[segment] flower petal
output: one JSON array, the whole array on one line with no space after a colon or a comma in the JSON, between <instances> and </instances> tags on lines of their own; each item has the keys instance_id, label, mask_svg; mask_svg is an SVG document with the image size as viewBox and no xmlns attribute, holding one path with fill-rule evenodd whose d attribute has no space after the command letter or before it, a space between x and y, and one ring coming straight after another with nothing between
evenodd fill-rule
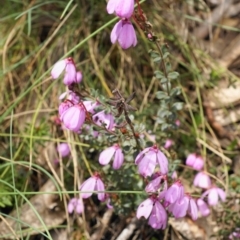
<instances>
[{"instance_id":1,"label":"flower petal","mask_svg":"<svg viewBox=\"0 0 240 240\"><path fill-rule=\"evenodd\" d=\"M210 214L210 209L209 209L207 204L201 199L201 198L197 200L197 202L198 208L202 216L206 216Z\"/></svg>"},{"instance_id":2,"label":"flower petal","mask_svg":"<svg viewBox=\"0 0 240 240\"><path fill-rule=\"evenodd\" d=\"M53 79L57 79L59 77L66 67L67 63L65 58L64 60L61 60L54 64L54 65L51 71L51 75Z\"/></svg>"},{"instance_id":3,"label":"flower petal","mask_svg":"<svg viewBox=\"0 0 240 240\"><path fill-rule=\"evenodd\" d=\"M218 194L223 202L226 200L226 194L221 188L217 188L217 190Z\"/></svg>"},{"instance_id":4,"label":"flower petal","mask_svg":"<svg viewBox=\"0 0 240 240\"><path fill-rule=\"evenodd\" d=\"M167 174L168 172L168 161L165 155L159 150L158 149L157 155L157 159L160 166L161 172L163 174Z\"/></svg>"},{"instance_id":5,"label":"flower petal","mask_svg":"<svg viewBox=\"0 0 240 240\"><path fill-rule=\"evenodd\" d=\"M99 159L99 163L102 165L107 165L110 161L114 154L116 150L114 147L110 147L106 149L100 153Z\"/></svg>"},{"instance_id":6,"label":"flower petal","mask_svg":"<svg viewBox=\"0 0 240 240\"><path fill-rule=\"evenodd\" d=\"M118 37L118 41L120 45L123 49L127 49L131 47L132 46L136 46L137 40L135 31L133 25L128 21L123 23L121 32L120 32Z\"/></svg>"},{"instance_id":7,"label":"flower petal","mask_svg":"<svg viewBox=\"0 0 240 240\"><path fill-rule=\"evenodd\" d=\"M96 183L95 190L98 191L105 191L105 187L104 184L100 178L98 178ZM105 201L105 192L101 192L103 193L98 193L98 197L99 201Z\"/></svg>"},{"instance_id":8,"label":"flower petal","mask_svg":"<svg viewBox=\"0 0 240 240\"><path fill-rule=\"evenodd\" d=\"M135 164L139 164L142 159L143 158L145 153L147 153L149 151L150 147L149 147L147 148L146 148L138 154L136 158L135 159Z\"/></svg>"},{"instance_id":9,"label":"flower petal","mask_svg":"<svg viewBox=\"0 0 240 240\"><path fill-rule=\"evenodd\" d=\"M75 132L78 132L82 126L85 120L86 114L85 115L85 110L81 107L77 105L74 105L63 112L61 116L61 120L62 120L66 128Z\"/></svg>"},{"instance_id":10,"label":"flower petal","mask_svg":"<svg viewBox=\"0 0 240 240\"><path fill-rule=\"evenodd\" d=\"M113 29L112 29L110 37L112 44L116 43L116 41L117 41L122 30L122 20L120 20L120 21L116 23Z\"/></svg>"},{"instance_id":11,"label":"flower petal","mask_svg":"<svg viewBox=\"0 0 240 240\"><path fill-rule=\"evenodd\" d=\"M156 154L154 152L150 152L146 155L145 155L141 162L138 165L138 170L141 175L145 177L150 176L152 175L156 166Z\"/></svg>"},{"instance_id":12,"label":"flower petal","mask_svg":"<svg viewBox=\"0 0 240 240\"><path fill-rule=\"evenodd\" d=\"M217 204L218 202L218 193L217 189L213 188L211 189L210 190L208 196L208 204L211 206L213 206Z\"/></svg>"},{"instance_id":13,"label":"flower petal","mask_svg":"<svg viewBox=\"0 0 240 240\"><path fill-rule=\"evenodd\" d=\"M193 220L197 220L198 216L198 209L196 203L197 202L193 199L190 199L189 203L189 207L188 211L190 215Z\"/></svg>"},{"instance_id":14,"label":"flower petal","mask_svg":"<svg viewBox=\"0 0 240 240\"><path fill-rule=\"evenodd\" d=\"M149 217L152 211L154 202L153 201L151 198L149 198L147 199L140 204L137 210L137 211L136 215L138 219L142 217L144 217L146 219Z\"/></svg>"},{"instance_id":15,"label":"flower petal","mask_svg":"<svg viewBox=\"0 0 240 240\"><path fill-rule=\"evenodd\" d=\"M130 18L132 16L134 9L134 0L121 0L120 2L119 0L115 7L115 9L116 15L122 18ZM116 0L115 1L116 3Z\"/></svg>"},{"instance_id":16,"label":"flower petal","mask_svg":"<svg viewBox=\"0 0 240 240\"><path fill-rule=\"evenodd\" d=\"M157 191L158 191L158 188L159 190L161 184L161 180L163 177L164 176L160 176L156 178L149 182L147 186L145 187L145 191L148 193L153 193Z\"/></svg>"},{"instance_id":17,"label":"flower petal","mask_svg":"<svg viewBox=\"0 0 240 240\"><path fill-rule=\"evenodd\" d=\"M167 216L166 211L161 204L157 201L154 205L152 211L151 215L150 215L148 223L152 228L157 229L162 229L166 228L167 220Z\"/></svg>"},{"instance_id":18,"label":"flower petal","mask_svg":"<svg viewBox=\"0 0 240 240\"><path fill-rule=\"evenodd\" d=\"M122 152L122 149L118 148L115 153L115 155L113 163L113 169L117 170L118 169L122 166L124 160L124 156Z\"/></svg>"},{"instance_id":19,"label":"flower petal","mask_svg":"<svg viewBox=\"0 0 240 240\"><path fill-rule=\"evenodd\" d=\"M107 9L106 7L108 14L113 14L115 10L116 2L116 0L109 0L107 4Z\"/></svg>"},{"instance_id":20,"label":"flower petal","mask_svg":"<svg viewBox=\"0 0 240 240\"><path fill-rule=\"evenodd\" d=\"M85 191L90 191L89 193L81 193L81 197L84 198L89 198L93 193L91 191L94 191L96 185L97 179L95 177L91 177L85 181L80 187L79 190L84 192Z\"/></svg>"},{"instance_id":21,"label":"flower petal","mask_svg":"<svg viewBox=\"0 0 240 240\"><path fill-rule=\"evenodd\" d=\"M63 81L64 84L66 85L70 85L75 82L76 82L77 72L76 73L76 68L74 64L70 62L70 63L67 64L65 70L65 75Z\"/></svg>"}]
</instances>

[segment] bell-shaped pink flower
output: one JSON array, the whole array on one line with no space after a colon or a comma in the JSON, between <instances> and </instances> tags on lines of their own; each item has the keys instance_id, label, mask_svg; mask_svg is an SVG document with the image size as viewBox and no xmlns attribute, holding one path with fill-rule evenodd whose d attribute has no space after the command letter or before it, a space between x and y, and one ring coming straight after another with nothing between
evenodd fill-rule
<instances>
[{"instance_id":1,"label":"bell-shaped pink flower","mask_svg":"<svg viewBox=\"0 0 240 240\"><path fill-rule=\"evenodd\" d=\"M178 126L179 127L181 123L179 119L178 118L175 122L176 126Z\"/></svg>"},{"instance_id":2,"label":"bell-shaped pink flower","mask_svg":"<svg viewBox=\"0 0 240 240\"><path fill-rule=\"evenodd\" d=\"M79 96L75 93L71 91L70 92L69 90L67 99L74 104L78 104L80 101L80 96Z\"/></svg>"},{"instance_id":3,"label":"bell-shaped pink flower","mask_svg":"<svg viewBox=\"0 0 240 240\"><path fill-rule=\"evenodd\" d=\"M137 39L135 31L132 24L129 20L126 19L118 21L112 30L110 38L111 38L111 41L113 44L117 42L118 40L118 42L123 49L127 49L131 47L131 46L135 47L137 43Z\"/></svg>"},{"instance_id":4,"label":"bell-shaped pink flower","mask_svg":"<svg viewBox=\"0 0 240 240\"><path fill-rule=\"evenodd\" d=\"M62 143L58 145L57 149L59 153L60 156L61 154L61 157L65 157L69 155L70 153L70 149L68 144L66 143Z\"/></svg>"},{"instance_id":5,"label":"bell-shaped pink flower","mask_svg":"<svg viewBox=\"0 0 240 240\"><path fill-rule=\"evenodd\" d=\"M175 171L174 170L171 177L174 181L175 180L178 178L177 172Z\"/></svg>"},{"instance_id":6,"label":"bell-shaped pink flower","mask_svg":"<svg viewBox=\"0 0 240 240\"><path fill-rule=\"evenodd\" d=\"M66 96L68 98L66 99L70 101L66 101L64 102L68 102L74 104L78 104L80 100L80 98L75 92L71 91L67 91L63 93L59 96L59 100L63 100Z\"/></svg>"},{"instance_id":7,"label":"bell-shaped pink flower","mask_svg":"<svg viewBox=\"0 0 240 240\"><path fill-rule=\"evenodd\" d=\"M77 198L74 198L70 199L70 200L67 207L68 211L71 215L75 209L76 213L81 214L84 210L84 206L82 200Z\"/></svg>"},{"instance_id":8,"label":"bell-shaped pink flower","mask_svg":"<svg viewBox=\"0 0 240 240\"><path fill-rule=\"evenodd\" d=\"M202 216L204 216L204 217L209 215L210 214L210 210L208 206L205 202L206 201L203 201L200 197L197 201L197 203L198 209Z\"/></svg>"},{"instance_id":9,"label":"bell-shaped pink flower","mask_svg":"<svg viewBox=\"0 0 240 240\"><path fill-rule=\"evenodd\" d=\"M240 239L240 228L236 228L229 236L228 239L230 239L235 240Z\"/></svg>"},{"instance_id":10,"label":"bell-shaped pink flower","mask_svg":"<svg viewBox=\"0 0 240 240\"><path fill-rule=\"evenodd\" d=\"M74 64L67 64L65 69L65 73L63 81L64 84L68 86L72 84L73 83L77 83L77 73L76 68Z\"/></svg>"},{"instance_id":11,"label":"bell-shaped pink flower","mask_svg":"<svg viewBox=\"0 0 240 240\"><path fill-rule=\"evenodd\" d=\"M80 187L79 190L83 192L84 193L81 193L82 198L89 198L93 193L93 191L102 191L98 193L98 198L100 201L104 201L106 200L105 193L104 194L105 189L104 185L99 175L100 174L96 174L92 177L91 177L84 182Z\"/></svg>"},{"instance_id":12,"label":"bell-shaped pink flower","mask_svg":"<svg viewBox=\"0 0 240 240\"><path fill-rule=\"evenodd\" d=\"M107 193L106 192L104 200L106 203L107 208L109 209L113 209L113 206L109 203L111 203L110 195Z\"/></svg>"},{"instance_id":13,"label":"bell-shaped pink flower","mask_svg":"<svg viewBox=\"0 0 240 240\"><path fill-rule=\"evenodd\" d=\"M76 68L74 62L72 58L69 58L58 61L55 65L54 65L52 70L51 73L53 79L57 79L62 73L65 69L65 73L63 81L65 85L71 85L72 83L76 83L81 81L81 74L77 73Z\"/></svg>"},{"instance_id":14,"label":"bell-shaped pink flower","mask_svg":"<svg viewBox=\"0 0 240 240\"><path fill-rule=\"evenodd\" d=\"M82 106L78 105L75 105L68 108L68 109L61 114L60 118L63 123L67 129L71 130L75 132L78 132L81 128L84 123L86 115L85 110Z\"/></svg>"},{"instance_id":15,"label":"bell-shaped pink flower","mask_svg":"<svg viewBox=\"0 0 240 240\"><path fill-rule=\"evenodd\" d=\"M149 218L148 224L153 228L156 229L165 229L167 224L167 215L166 211L159 201L158 200L153 198L154 197L151 197L146 200L142 202L139 206L137 210L137 214L136 214L138 219L142 217L146 218L147 219Z\"/></svg>"},{"instance_id":16,"label":"bell-shaped pink flower","mask_svg":"<svg viewBox=\"0 0 240 240\"><path fill-rule=\"evenodd\" d=\"M208 203L210 206L214 206L218 204L219 198L224 202L226 199L226 193L220 188L214 186L212 187L203 193L201 197L202 199L206 196L208 195Z\"/></svg>"},{"instance_id":17,"label":"bell-shaped pink flower","mask_svg":"<svg viewBox=\"0 0 240 240\"><path fill-rule=\"evenodd\" d=\"M107 11L109 14L113 14L114 13L121 18L130 18L132 16L134 9L134 0L109 0L107 6Z\"/></svg>"},{"instance_id":18,"label":"bell-shaped pink flower","mask_svg":"<svg viewBox=\"0 0 240 240\"><path fill-rule=\"evenodd\" d=\"M189 202L188 213L194 221L195 220L198 218L198 210L197 205L195 199L194 199L189 196Z\"/></svg>"},{"instance_id":19,"label":"bell-shaped pink flower","mask_svg":"<svg viewBox=\"0 0 240 240\"><path fill-rule=\"evenodd\" d=\"M87 111L93 114L95 113L94 109L98 106L99 106L99 102L96 101L96 102L89 100L87 101L83 101L83 103Z\"/></svg>"},{"instance_id":20,"label":"bell-shaped pink flower","mask_svg":"<svg viewBox=\"0 0 240 240\"><path fill-rule=\"evenodd\" d=\"M80 83L81 82L83 77L81 72L79 70L76 74L76 80L75 81L76 83Z\"/></svg>"},{"instance_id":21,"label":"bell-shaped pink flower","mask_svg":"<svg viewBox=\"0 0 240 240\"><path fill-rule=\"evenodd\" d=\"M168 209L172 213L175 218L181 218L186 216L187 214L187 213L191 216L193 220L196 220L198 217L198 211L196 203L194 199L188 194L187 194L179 201L177 201L169 206Z\"/></svg>"},{"instance_id":22,"label":"bell-shaped pink flower","mask_svg":"<svg viewBox=\"0 0 240 240\"><path fill-rule=\"evenodd\" d=\"M167 139L164 146L165 149L169 149L173 144L174 143L173 140L169 139Z\"/></svg>"},{"instance_id":23,"label":"bell-shaped pink flower","mask_svg":"<svg viewBox=\"0 0 240 240\"><path fill-rule=\"evenodd\" d=\"M180 202L184 196L184 188L180 180L177 180L175 183L174 182L170 188L169 187L165 195L165 201L170 204L172 204L176 202L176 201Z\"/></svg>"},{"instance_id":24,"label":"bell-shaped pink flower","mask_svg":"<svg viewBox=\"0 0 240 240\"><path fill-rule=\"evenodd\" d=\"M114 119L112 114L104 113L106 112L103 111L99 112L92 117L94 122L98 125L101 126L105 126L108 130L112 130L114 126Z\"/></svg>"},{"instance_id":25,"label":"bell-shaped pink flower","mask_svg":"<svg viewBox=\"0 0 240 240\"><path fill-rule=\"evenodd\" d=\"M113 165L113 169L117 170L118 169L122 166L124 160L124 156L121 149L118 144L114 144L113 146L106 149L100 153L99 159L99 163L102 165L107 165L109 163L113 156L114 156Z\"/></svg>"},{"instance_id":26,"label":"bell-shaped pink flower","mask_svg":"<svg viewBox=\"0 0 240 240\"><path fill-rule=\"evenodd\" d=\"M204 160L199 156L194 153L190 154L189 154L186 160L186 165L189 166L198 171L202 170L204 164Z\"/></svg>"},{"instance_id":27,"label":"bell-shaped pink flower","mask_svg":"<svg viewBox=\"0 0 240 240\"><path fill-rule=\"evenodd\" d=\"M138 154L135 160L135 164L139 165L138 166L138 170L141 175L145 177L150 176L152 175L154 171L157 164L158 162L162 175L167 174L168 170L168 161L165 155L158 149L156 145L152 146L154 147L150 147L145 149Z\"/></svg>"},{"instance_id":28,"label":"bell-shaped pink flower","mask_svg":"<svg viewBox=\"0 0 240 240\"><path fill-rule=\"evenodd\" d=\"M156 173L152 178L152 179L147 185L145 188L145 191L148 193L153 193L158 191L162 185L163 183L167 183L167 176L165 175L160 174L162 173Z\"/></svg>"},{"instance_id":29,"label":"bell-shaped pink flower","mask_svg":"<svg viewBox=\"0 0 240 240\"><path fill-rule=\"evenodd\" d=\"M205 174L204 172L201 172L197 173L194 179L194 183L193 181L194 186L206 189L210 187L211 185L211 180L209 176L210 175Z\"/></svg>"},{"instance_id":30,"label":"bell-shaped pink flower","mask_svg":"<svg viewBox=\"0 0 240 240\"><path fill-rule=\"evenodd\" d=\"M63 102L60 104L58 109L59 115L60 116L68 109L72 106L74 105L70 102L68 101L64 102Z\"/></svg>"},{"instance_id":31,"label":"bell-shaped pink flower","mask_svg":"<svg viewBox=\"0 0 240 240\"><path fill-rule=\"evenodd\" d=\"M177 201L172 204L169 205L168 210L168 211L172 213L175 218L181 218L186 216L188 208L189 203L189 199L185 196L180 200L182 201Z\"/></svg>"}]
</instances>

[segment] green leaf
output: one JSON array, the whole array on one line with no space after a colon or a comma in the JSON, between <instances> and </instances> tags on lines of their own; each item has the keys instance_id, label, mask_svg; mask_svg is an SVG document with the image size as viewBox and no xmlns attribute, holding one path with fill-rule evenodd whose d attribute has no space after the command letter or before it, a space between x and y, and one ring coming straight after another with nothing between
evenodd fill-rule
<instances>
[{"instance_id":1,"label":"green leaf","mask_svg":"<svg viewBox=\"0 0 240 240\"><path fill-rule=\"evenodd\" d=\"M173 106L175 109L179 111L180 110L183 108L183 103L181 102L177 102L173 104Z\"/></svg>"},{"instance_id":2,"label":"green leaf","mask_svg":"<svg viewBox=\"0 0 240 240\"><path fill-rule=\"evenodd\" d=\"M163 55L163 59L167 58L169 56L169 52L165 52Z\"/></svg>"},{"instance_id":3,"label":"green leaf","mask_svg":"<svg viewBox=\"0 0 240 240\"><path fill-rule=\"evenodd\" d=\"M171 79L177 79L179 77L179 73L177 72L171 72L168 74L168 78Z\"/></svg>"},{"instance_id":4,"label":"green leaf","mask_svg":"<svg viewBox=\"0 0 240 240\"><path fill-rule=\"evenodd\" d=\"M162 79L164 76L162 72L160 71L155 71L154 73L157 79Z\"/></svg>"},{"instance_id":5,"label":"green leaf","mask_svg":"<svg viewBox=\"0 0 240 240\"><path fill-rule=\"evenodd\" d=\"M167 99L168 97L168 96L165 92L161 91L157 91L159 92L156 92L156 97L161 100L162 99Z\"/></svg>"},{"instance_id":6,"label":"green leaf","mask_svg":"<svg viewBox=\"0 0 240 240\"><path fill-rule=\"evenodd\" d=\"M171 97L175 97L181 94L181 90L180 87L176 87L172 89L171 90L170 95Z\"/></svg>"},{"instance_id":7,"label":"green leaf","mask_svg":"<svg viewBox=\"0 0 240 240\"><path fill-rule=\"evenodd\" d=\"M163 90L168 91L166 90L171 89L171 83L169 82L162 82L161 80ZM168 86L168 87L167 88L167 86Z\"/></svg>"},{"instance_id":8,"label":"green leaf","mask_svg":"<svg viewBox=\"0 0 240 240\"><path fill-rule=\"evenodd\" d=\"M166 109L161 109L163 110L159 110L158 115L160 118L168 117L172 114L171 113L170 111Z\"/></svg>"},{"instance_id":9,"label":"green leaf","mask_svg":"<svg viewBox=\"0 0 240 240\"><path fill-rule=\"evenodd\" d=\"M156 122L159 124L161 124L166 123L166 119L160 118L158 118Z\"/></svg>"},{"instance_id":10,"label":"green leaf","mask_svg":"<svg viewBox=\"0 0 240 240\"><path fill-rule=\"evenodd\" d=\"M153 62L161 62L162 58L161 60L161 57L157 56L159 57L155 57L153 60Z\"/></svg>"},{"instance_id":11,"label":"green leaf","mask_svg":"<svg viewBox=\"0 0 240 240\"><path fill-rule=\"evenodd\" d=\"M164 77L159 81L163 84L164 84L168 82L168 79Z\"/></svg>"},{"instance_id":12,"label":"green leaf","mask_svg":"<svg viewBox=\"0 0 240 240\"><path fill-rule=\"evenodd\" d=\"M163 123L161 126L161 130L164 131L168 129L170 128L168 127L172 126L166 123Z\"/></svg>"}]
</instances>

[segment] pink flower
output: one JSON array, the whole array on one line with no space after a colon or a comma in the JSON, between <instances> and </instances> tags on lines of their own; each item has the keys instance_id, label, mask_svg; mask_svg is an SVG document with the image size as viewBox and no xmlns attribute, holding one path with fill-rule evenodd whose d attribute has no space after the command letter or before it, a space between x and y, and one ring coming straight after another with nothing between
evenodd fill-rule
<instances>
[{"instance_id":1,"label":"pink flower","mask_svg":"<svg viewBox=\"0 0 240 240\"><path fill-rule=\"evenodd\" d=\"M65 73L63 81L65 85L70 85L73 83L75 83L80 82L81 78L81 74L77 73L76 68L74 62L72 58L68 58L59 61L54 65L52 70L51 73L53 79L57 79L62 73L65 69Z\"/></svg>"},{"instance_id":2,"label":"pink flower","mask_svg":"<svg viewBox=\"0 0 240 240\"><path fill-rule=\"evenodd\" d=\"M111 33L111 41L113 44L117 42L118 40L118 42L123 49L126 49L131 47L131 46L135 47L137 43L137 40L135 31L132 24L129 20L125 19L123 20L119 20L121 21L117 22L113 29Z\"/></svg>"},{"instance_id":3,"label":"pink flower","mask_svg":"<svg viewBox=\"0 0 240 240\"><path fill-rule=\"evenodd\" d=\"M184 196L184 188L180 180L177 180L176 182L172 184L172 185L167 191L165 195L165 200L166 202L171 204L176 202L176 201L180 202Z\"/></svg>"},{"instance_id":4,"label":"pink flower","mask_svg":"<svg viewBox=\"0 0 240 240\"><path fill-rule=\"evenodd\" d=\"M90 101L83 101L83 103L87 111L93 114L95 113L94 108L96 108L99 104L97 101L95 102L88 100Z\"/></svg>"},{"instance_id":5,"label":"pink flower","mask_svg":"<svg viewBox=\"0 0 240 240\"><path fill-rule=\"evenodd\" d=\"M180 200L182 201L177 201L174 203L169 205L168 210L168 211L172 213L175 218L181 218L186 216L189 203L189 199L185 196Z\"/></svg>"},{"instance_id":6,"label":"pink flower","mask_svg":"<svg viewBox=\"0 0 240 240\"><path fill-rule=\"evenodd\" d=\"M176 126L178 126L179 127L181 123L179 119L178 118L175 122Z\"/></svg>"},{"instance_id":7,"label":"pink flower","mask_svg":"<svg viewBox=\"0 0 240 240\"><path fill-rule=\"evenodd\" d=\"M203 172L198 172L200 173L197 173L194 179L194 183L193 181L194 186L207 189L208 188L211 186L211 180L209 176L210 175L208 175Z\"/></svg>"},{"instance_id":8,"label":"pink flower","mask_svg":"<svg viewBox=\"0 0 240 240\"><path fill-rule=\"evenodd\" d=\"M103 183L101 179L100 178L99 174L96 174L92 177L91 177L84 182L80 187L79 190L83 192L84 193L81 193L82 198L89 198L93 193L93 191L102 191L98 193L98 198L100 201L104 201L106 200L104 190L105 192L105 188Z\"/></svg>"},{"instance_id":9,"label":"pink flower","mask_svg":"<svg viewBox=\"0 0 240 240\"><path fill-rule=\"evenodd\" d=\"M74 104L78 104L80 100L80 97L75 93L71 91L67 91L63 93L59 96L59 100L61 100L65 98L67 95L67 99L70 101L65 101L66 104L68 102Z\"/></svg>"},{"instance_id":10,"label":"pink flower","mask_svg":"<svg viewBox=\"0 0 240 240\"><path fill-rule=\"evenodd\" d=\"M167 139L165 143L164 148L166 149L170 148L173 144L173 141L171 139Z\"/></svg>"},{"instance_id":11,"label":"pink flower","mask_svg":"<svg viewBox=\"0 0 240 240\"><path fill-rule=\"evenodd\" d=\"M171 178L174 180L178 178L177 173L176 171L173 171Z\"/></svg>"},{"instance_id":12,"label":"pink flower","mask_svg":"<svg viewBox=\"0 0 240 240\"><path fill-rule=\"evenodd\" d=\"M152 146L154 147L150 147L145 149L138 154L135 160L135 164L139 165L138 166L138 170L141 175L145 177L147 176L151 176L153 173L157 164L158 163L160 167L162 175L167 174L168 170L168 161L165 155L158 149L156 145Z\"/></svg>"},{"instance_id":13,"label":"pink flower","mask_svg":"<svg viewBox=\"0 0 240 240\"><path fill-rule=\"evenodd\" d=\"M63 123L67 129L71 130L75 132L78 132L81 128L84 123L86 115L85 110L82 106L78 105L75 105L70 107L61 114L60 118Z\"/></svg>"},{"instance_id":14,"label":"pink flower","mask_svg":"<svg viewBox=\"0 0 240 240\"><path fill-rule=\"evenodd\" d=\"M59 115L60 116L68 109L73 105L71 102L67 101L65 102L63 102L60 104L58 109Z\"/></svg>"},{"instance_id":15,"label":"pink flower","mask_svg":"<svg viewBox=\"0 0 240 240\"><path fill-rule=\"evenodd\" d=\"M114 156L113 164L113 168L116 170L120 168L122 165L124 160L124 156L121 149L118 144L114 144L113 146L106 149L100 153L99 159L99 163L102 165L107 165L109 163L113 156Z\"/></svg>"},{"instance_id":16,"label":"pink flower","mask_svg":"<svg viewBox=\"0 0 240 240\"><path fill-rule=\"evenodd\" d=\"M75 66L73 62L73 59L72 58L69 58L61 60L54 64L53 69L52 67L51 74L53 79L57 79L62 73L65 70L66 66L70 64L70 65L74 65Z\"/></svg>"},{"instance_id":17,"label":"pink flower","mask_svg":"<svg viewBox=\"0 0 240 240\"><path fill-rule=\"evenodd\" d=\"M81 82L83 77L81 72L79 70L76 74L76 78L75 81L76 83L80 83Z\"/></svg>"},{"instance_id":18,"label":"pink flower","mask_svg":"<svg viewBox=\"0 0 240 240\"><path fill-rule=\"evenodd\" d=\"M189 154L186 160L186 165L187 165L198 171L199 171L203 168L204 162L204 160L199 156L198 156L194 153L190 154Z\"/></svg>"},{"instance_id":19,"label":"pink flower","mask_svg":"<svg viewBox=\"0 0 240 240\"><path fill-rule=\"evenodd\" d=\"M68 144L66 143L62 143L58 145L57 149L59 153L60 156L61 154L61 157L65 157L69 155L70 153L70 149Z\"/></svg>"},{"instance_id":20,"label":"pink flower","mask_svg":"<svg viewBox=\"0 0 240 240\"><path fill-rule=\"evenodd\" d=\"M113 206L109 203L111 203L110 195L107 193L106 192L104 200L106 203L107 208L109 209L113 209Z\"/></svg>"},{"instance_id":21,"label":"pink flower","mask_svg":"<svg viewBox=\"0 0 240 240\"><path fill-rule=\"evenodd\" d=\"M196 201L192 198L189 196L189 202L188 213L194 221L195 220L198 218L198 209L196 203Z\"/></svg>"},{"instance_id":22,"label":"pink flower","mask_svg":"<svg viewBox=\"0 0 240 240\"><path fill-rule=\"evenodd\" d=\"M163 183L167 183L167 176L165 175L161 175L161 173L157 173L159 174L155 174L155 176L153 176L152 180L149 182L145 188L145 191L148 193L153 193L158 191L162 185Z\"/></svg>"},{"instance_id":23,"label":"pink flower","mask_svg":"<svg viewBox=\"0 0 240 240\"><path fill-rule=\"evenodd\" d=\"M112 129L114 126L114 119L112 114L104 113L106 112L102 111L100 112L99 112L92 117L94 122L98 125L101 126L105 126L108 130L112 130Z\"/></svg>"},{"instance_id":24,"label":"pink flower","mask_svg":"<svg viewBox=\"0 0 240 240\"><path fill-rule=\"evenodd\" d=\"M237 228L233 231L235 232L233 232L229 235L229 239L231 239L235 240L240 239L240 228Z\"/></svg>"},{"instance_id":25,"label":"pink flower","mask_svg":"<svg viewBox=\"0 0 240 240\"><path fill-rule=\"evenodd\" d=\"M134 0L109 0L107 6L107 11L109 14L113 14L115 11L115 14L121 18L130 18L132 16L134 9Z\"/></svg>"},{"instance_id":26,"label":"pink flower","mask_svg":"<svg viewBox=\"0 0 240 240\"><path fill-rule=\"evenodd\" d=\"M84 210L84 206L82 200L77 198L74 198L70 199L70 200L68 204L68 211L70 214L73 213L74 209L78 214L81 214Z\"/></svg>"},{"instance_id":27,"label":"pink flower","mask_svg":"<svg viewBox=\"0 0 240 240\"><path fill-rule=\"evenodd\" d=\"M214 186L215 187L212 187L203 193L201 197L202 199L206 196L208 195L208 204L211 206L217 205L217 204L219 200L219 198L224 202L226 199L226 194L223 190L219 188Z\"/></svg>"},{"instance_id":28,"label":"pink flower","mask_svg":"<svg viewBox=\"0 0 240 240\"><path fill-rule=\"evenodd\" d=\"M197 200L198 211L199 210L202 216L204 216L204 217L209 215L210 214L210 210L207 204L200 198Z\"/></svg>"},{"instance_id":29,"label":"pink flower","mask_svg":"<svg viewBox=\"0 0 240 240\"><path fill-rule=\"evenodd\" d=\"M146 200L142 202L139 206L137 210L137 214L136 214L138 219L142 217L146 218L147 219L149 218L148 224L153 228L156 229L165 229L167 224L167 215L166 211L159 201L158 201L152 197L151 197Z\"/></svg>"},{"instance_id":30,"label":"pink flower","mask_svg":"<svg viewBox=\"0 0 240 240\"><path fill-rule=\"evenodd\" d=\"M75 93L71 91L70 90L68 97L66 98L74 104L79 104L80 101L80 97Z\"/></svg>"},{"instance_id":31,"label":"pink flower","mask_svg":"<svg viewBox=\"0 0 240 240\"><path fill-rule=\"evenodd\" d=\"M186 216L187 214L187 213L191 216L193 220L196 220L198 217L198 211L197 206L195 201L190 195L186 194L180 201L177 201L169 206L169 211L172 212L175 218L181 218Z\"/></svg>"}]
</instances>

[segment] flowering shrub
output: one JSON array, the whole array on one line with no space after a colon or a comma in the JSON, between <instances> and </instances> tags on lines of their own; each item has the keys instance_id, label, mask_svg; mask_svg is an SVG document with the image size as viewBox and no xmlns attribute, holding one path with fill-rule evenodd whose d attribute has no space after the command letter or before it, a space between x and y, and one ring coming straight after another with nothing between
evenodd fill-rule
<instances>
[{"instance_id":1,"label":"flowering shrub","mask_svg":"<svg viewBox=\"0 0 240 240\"><path fill-rule=\"evenodd\" d=\"M1 121L0 188L0 239L53 239L57 238L78 239L170 239L176 234L187 239L195 239L187 234L204 234L206 239L240 239L240 192L239 161L240 135L237 94L240 79L237 67L239 51L235 50L232 39L238 36L240 21L237 1L193 1L109 0L105 1L91 0L72 1L61 0L57 1L3 1L1 24L2 47L1 56ZM214 19L214 13L222 14L223 18ZM224 6L223 11L215 11ZM200 228L204 231L193 231ZM226 27L230 22L232 27Z\"/></svg>"},{"instance_id":2,"label":"flowering shrub","mask_svg":"<svg viewBox=\"0 0 240 240\"><path fill-rule=\"evenodd\" d=\"M75 61L71 57L58 61L53 67L51 73L53 80L63 76L63 82L69 90L60 96L59 115L63 129L73 132L81 137L86 136L97 144L102 148L99 153L99 165L94 174L90 171L91 175L79 187L80 198L73 198L69 201L68 208L69 213L75 211L79 214L83 212L86 199L96 193L99 201L104 202L111 208L110 200L115 208L117 204L112 198L111 190L121 190L120 182L112 180L114 175L118 175L113 171L127 171L131 163L129 181L137 181L138 190L145 190L146 199L138 207L136 211L137 218L144 217L153 229L166 229L169 214L179 219L188 215L195 221L200 211L202 216L207 216L210 212L209 206L214 206L220 201L225 201L226 193L220 188L213 184L208 173L202 170L204 166L203 158L193 153L188 156L185 164L198 172L193 182L193 186L207 190L200 196L186 192L181 180L177 176L176 172L177 162L176 156L168 151L173 145L171 138L180 126L178 118L178 111L182 109L182 103L176 99L182 91L173 83L178 77L178 73L171 70L166 46L161 46L160 41L154 33L151 25L142 10L138 0L108 0L107 9L108 14L114 14L120 18L112 30L110 38L112 43L118 42L122 50L137 46L136 34L131 19L135 22L144 33L147 39L153 43L155 50L150 50L149 53L153 61L157 66L155 77L161 90L156 92L155 98L159 100L159 107L156 122L154 129L148 129L153 133L151 137L140 128L145 125L134 121L133 112L138 110L129 103L134 99L135 93L126 98L118 89L113 89L112 96L108 98L95 92L85 93L81 91L83 75L77 68ZM66 145L59 145L58 150L60 155L65 158L70 152ZM158 132L156 128L161 130L161 142L156 142ZM138 6L134 12L134 2ZM112 169L107 166L112 162ZM149 138L153 143L149 143Z\"/></svg>"}]
</instances>

